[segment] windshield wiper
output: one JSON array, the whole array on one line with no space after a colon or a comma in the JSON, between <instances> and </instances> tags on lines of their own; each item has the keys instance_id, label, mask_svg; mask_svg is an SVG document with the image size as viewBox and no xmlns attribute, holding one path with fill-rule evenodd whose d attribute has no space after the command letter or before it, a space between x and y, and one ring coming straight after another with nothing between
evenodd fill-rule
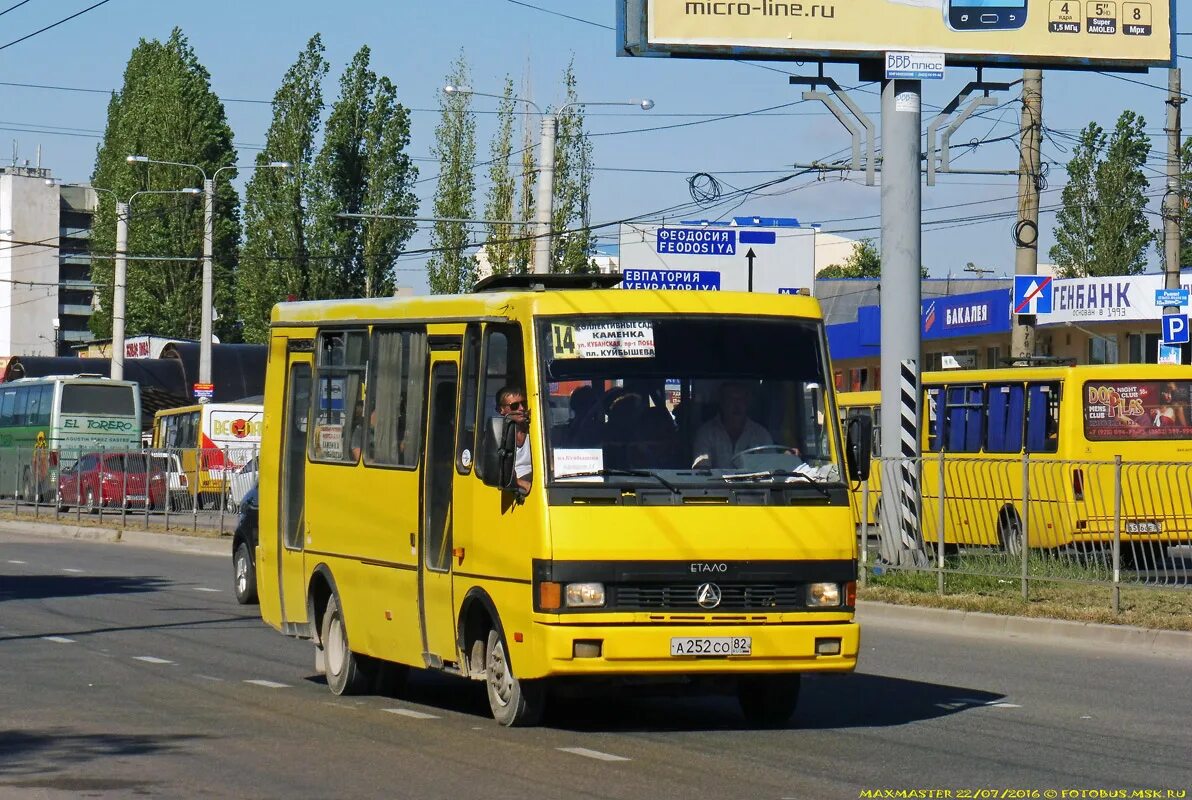
<instances>
[{"instance_id":1,"label":"windshield wiper","mask_svg":"<svg viewBox=\"0 0 1192 800\"><path fill-rule=\"evenodd\" d=\"M674 494L682 494L681 490L656 472L646 470L602 469L595 471L558 475L555 479L561 479L585 477L609 477L614 476L637 477L648 477L656 480Z\"/></svg>"},{"instance_id":2,"label":"windshield wiper","mask_svg":"<svg viewBox=\"0 0 1192 800\"><path fill-rule=\"evenodd\" d=\"M771 470L747 473L736 473L726 474L721 477L726 481L730 482L738 480L772 480L778 478L788 479L793 477L809 484L826 498L831 498L830 492L822 486L820 481L803 472L793 471L783 469Z\"/></svg>"}]
</instances>

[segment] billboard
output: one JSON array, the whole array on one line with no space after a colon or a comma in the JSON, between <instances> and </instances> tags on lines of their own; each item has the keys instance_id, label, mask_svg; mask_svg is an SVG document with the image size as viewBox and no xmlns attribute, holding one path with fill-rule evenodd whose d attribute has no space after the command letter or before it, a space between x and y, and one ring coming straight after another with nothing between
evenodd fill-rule
<instances>
[{"instance_id":1,"label":"billboard","mask_svg":"<svg viewBox=\"0 0 1192 800\"><path fill-rule=\"evenodd\" d=\"M661 225L622 223L620 233L619 268L623 278L620 288L706 291L749 291L772 293L811 293L814 285L815 231L813 227L752 225L743 226L697 221ZM761 217L761 221L779 221Z\"/></svg>"},{"instance_id":2,"label":"billboard","mask_svg":"<svg viewBox=\"0 0 1192 800\"><path fill-rule=\"evenodd\" d=\"M1163 315L1163 305L1156 305L1156 292L1164 290L1165 276L1159 272L1130 276L1084 277L1052 280L1050 311L1040 311L1037 320L1040 325L1063 323L1159 321ZM1185 273L1180 277L1183 288L1192 290L1192 275Z\"/></svg>"},{"instance_id":3,"label":"billboard","mask_svg":"<svg viewBox=\"0 0 1192 800\"><path fill-rule=\"evenodd\" d=\"M1174 66L1175 0L744 0L618 0L619 55L757 58L822 61L882 60L889 51L914 51L944 54L949 65L983 65L1002 64L1131 69Z\"/></svg>"}]
</instances>

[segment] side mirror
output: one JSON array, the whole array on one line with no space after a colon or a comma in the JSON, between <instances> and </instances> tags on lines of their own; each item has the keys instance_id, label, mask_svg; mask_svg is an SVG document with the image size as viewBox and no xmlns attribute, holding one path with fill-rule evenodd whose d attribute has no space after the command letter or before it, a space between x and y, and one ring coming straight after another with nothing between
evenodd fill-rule
<instances>
[{"instance_id":1,"label":"side mirror","mask_svg":"<svg viewBox=\"0 0 1192 800\"><path fill-rule=\"evenodd\" d=\"M515 490L517 486L514 470L514 464L516 452L516 426L504 416L490 417L484 432L483 452L479 467L480 477L485 484L506 490Z\"/></svg>"},{"instance_id":2,"label":"side mirror","mask_svg":"<svg viewBox=\"0 0 1192 800\"><path fill-rule=\"evenodd\" d=\"M846 458L849 476L851 481L858 482L868 479L870 472L871 464L873 433L873 420L867 416L854 416L847 420L846 437Z\"/></svg>"}]
</instances>

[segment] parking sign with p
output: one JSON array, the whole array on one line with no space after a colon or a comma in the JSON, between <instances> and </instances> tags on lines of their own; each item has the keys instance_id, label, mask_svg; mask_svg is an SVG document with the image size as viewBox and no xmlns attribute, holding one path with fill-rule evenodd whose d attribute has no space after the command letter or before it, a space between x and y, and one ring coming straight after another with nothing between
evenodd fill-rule
<instances>
[{"instance_id":1,"label":"parking sign with p","mask_svg":"<svg viewBox=\"0 0 1192 800\"><path fill-rule=\"evenodd\" d=\"M1170 314L1162 317L1162 343L1168 345L1172 345L1189 343L1189 316L1184 314Z\"/></svg>"}]
</instances>

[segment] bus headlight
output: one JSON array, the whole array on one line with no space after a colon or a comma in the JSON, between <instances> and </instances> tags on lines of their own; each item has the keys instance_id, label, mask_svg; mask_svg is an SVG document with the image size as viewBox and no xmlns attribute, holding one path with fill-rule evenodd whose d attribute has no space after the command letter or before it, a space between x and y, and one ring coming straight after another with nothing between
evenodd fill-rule
<instances>
[{"instance_id":1,"label":"bus headlight","mask_svg":"<svg viewBox=\"0 0 1192 800\"><path fill-rule=\"evenodd\" d=\"M807 607L835 607L841 604L840 584L833 582L810 583L807 590Z\"/></svg>"},{"instance_id":2,"label":"bus headlight","mask_svg":"<svg viewBox=\"0 0 1192 800\"><path fill-rule=\"evenodd\" d=\"M566 605L571 608L582 607L599 607L605 605L605 589L603 583L593 582L585 583L571 583L566 585L565 590Z\"/></svg>"}]
</instances>

